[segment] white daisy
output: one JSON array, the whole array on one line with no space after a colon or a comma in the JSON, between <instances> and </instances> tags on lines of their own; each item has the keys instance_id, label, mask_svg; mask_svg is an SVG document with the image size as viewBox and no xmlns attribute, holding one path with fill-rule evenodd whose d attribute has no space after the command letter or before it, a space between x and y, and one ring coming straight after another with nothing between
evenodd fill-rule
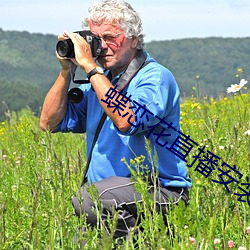
<instances>
[{"instance_id":1,"label":"white daisy","mask_svg":"<svg viewBox=\"0 0 250 250\"><path fill-rule=\"evenodd\" d=\"M237 92L243 88L246 84L248 81L244 79L241 79L241 80L239 84L232 84L231 87L227 88L227 93L233 93Z\"/></svg>"},{"instance_id":2,"label":"white daisy","mask_svg":"<svg viewBox=\"0 0 250 250\"><path fill-rule=\"evenodd\" d=\"M244 132L245 137L246 136L250 136L250 130L248 130Z\"/></svg>"}]
</instances>

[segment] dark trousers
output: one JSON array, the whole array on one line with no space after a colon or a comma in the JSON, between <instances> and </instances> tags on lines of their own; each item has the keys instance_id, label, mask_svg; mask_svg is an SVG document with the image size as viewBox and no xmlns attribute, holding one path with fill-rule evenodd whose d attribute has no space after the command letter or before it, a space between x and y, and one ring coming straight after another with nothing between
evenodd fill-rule
<instances>
[{"instance_id":1,"label":"dark trousers","mask_svg":"<svg viewBox=\"0 0 250 250\"><path fill-rule=\"evenodd\" d=\"M110 220L114 211L118 211L118 217L117 226L114 237L121 237L127 235L136 224L137 220L137 210L136 203L141 202L142 200L140 193L135 190L134 183L130 178L128 178L113 176L101 181L93 183L93 184L97 189L100 201L101 201L103 210L100 215L100 219L105 221L109 215ZM157 183L156 198L156 206L158 211L166 212L167 206L174 203L177 203L182 200L186 203L188 203L188 188L167 187L163 187ZM97 216L93 208L95 204L90 197L85 184L81 189L79 193L82 200L81 203L76 196L72 200L76 215L86 214L87 218L87 223L93 226L96 226L97 220ZM153 183L149 180L149 189L152 194L152 199L155 192Z\"/></svg>"}]
</instances>

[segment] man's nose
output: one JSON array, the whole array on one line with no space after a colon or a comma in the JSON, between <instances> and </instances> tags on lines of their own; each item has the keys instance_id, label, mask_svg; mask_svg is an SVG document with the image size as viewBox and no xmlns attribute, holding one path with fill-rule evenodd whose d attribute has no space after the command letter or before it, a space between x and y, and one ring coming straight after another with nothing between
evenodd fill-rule
<instances>
[{"instance_id":1,"label":"man's nose","mask_svg":"<svg viewBox=\"0 0 250 250\"><path fill-rule=\"evenodd\" d=\"M102 37L101 39L102 43L102 47L103 49L107 49L108 47L108 46L104 39Z\"/></svg>"}]
</instances>

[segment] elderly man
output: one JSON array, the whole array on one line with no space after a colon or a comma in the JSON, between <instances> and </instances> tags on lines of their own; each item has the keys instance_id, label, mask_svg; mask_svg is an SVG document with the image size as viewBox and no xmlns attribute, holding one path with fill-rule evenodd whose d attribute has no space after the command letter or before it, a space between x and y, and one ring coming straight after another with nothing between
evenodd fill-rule
<instances>
[{"instance_id":1,"label":"elderly man","mask_svg":"<svg viewBox=\"0 0 250 250\"><path fill-rule=\"evenodd\" d=\"M119 211L117 227L115 237L125 236L135 224L137 220L137 212L136 203L141 201L141 196L135 189L129 167L120 160L125 159L128 163L137 156L144 155L145 159L143 163L147 168L140 169L145 176L150 176L150 172L157 172L157 191L156 201L158 210L166 213L166 206L171 203L176 203L181 200L188 202L188 189L192 184L188 177L183 153L176 142L180 135L179 121L180 117L179 90L176 82L170 71L158 63L144 51L144 46L141 20L137 12L126 2L115 0L106 0L92 5L89 9L89 14L83 21L84 28L89 30L101 40L101 53L95 62L89 43L78 33L66 32L60 36L58 40L70 39L74 45L75 58L65 58L57 55L58 59L61 64L61 70L58 77L45 99L40 120L40 125L43 130L49 129L53 132L64 132L87 133L87 155L89 159L86 180L97 188L103 207L101 219L112 218L113 211ZM77 215L85 214L88 224L95 226L97 221L96 215L93 210L94 203L91 199L84 181L79 193L82 197L83 202L79 202L79 198L73 198L73 204ZM83 99L77 103L68 100L68 92L72 76L71 72L75 66L86 72L89 82L78 87L83 91ZM153 196L154 190L152 180L148 179L149 191ZM146 142L149 142L151 149L151 157L146 147ZM150 157L157 159L153 166ZM95 138L97 127L100 133ZM102 116L103 112L107 116ZM102 124L98 123L102 119Z\"/></svg>"}]
</instances>

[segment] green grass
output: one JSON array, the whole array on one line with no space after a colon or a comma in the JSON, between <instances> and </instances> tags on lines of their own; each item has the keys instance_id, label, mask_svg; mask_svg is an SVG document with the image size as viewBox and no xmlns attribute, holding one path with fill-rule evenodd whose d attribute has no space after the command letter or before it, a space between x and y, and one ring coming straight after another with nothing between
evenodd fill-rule
<instances>
[{"instance_id":1,"label":"green grass","mask_svg":"<svg viewBox=\"0 0 250 250\"><path fill-rule=\"evenodd\" d=\"M235 243L235 249L242 245L250 250L250 235L246 234L246 229L250 224L250 208L248 203L239 201L234 192L242 193L238 188L241 182L245 182L250 168L250 136L244 135L245 131L250 130L250 94L216 100L197 100L193 98L186 100L181 106L181 124L183 133L190 136L198 145L193 148L187 158L189 165L193 160L192 156L197 155L199 147L204 147L221 158L218 162L218 168L224 162L237 169L243 176L239 183L234 182L228 185L231 192L229 194L224 185L213 182L212 179L219 180L219 172L216 168L208 178L195 170L197 164L188 169L194 185L190 191L191 202L186 208L181 204L172 208L167 216L170 223L167 227L162 223L163 217L155 212L154 204L147 194L147 187L143 183L137 188L143 195L144 202L139 206L139 210L145 214L141 224L143 228L137 236L133 232L116 249L135 249L136 240L138 249L228 249L227 242L232 239ZM29 109L17 113L7 113L5 122L0 123L0 249L80 249L74 238L77 226L85 225L84 215L80 221L74 216L71 199L80 186L85 163L85 141L83 135L77 134L51 134L40 131L38 118L33 115ZM101 230L91 229L86 233L87 237L86 249L111 249L117 243L111 238L116 222L108 221L111 231L111 236L106 233L99 220ZM143 164L142 158L135 158L129 164L137 166ZM230 172L234 178L239 179L238 174ZM220 244L214 244L214 239L220 239ZM197 243L190 244L193 237ZM101 209L99 204L97 199L97 208ZM134 173L135 178L141 178Z\"/></svg>"}]
</instances>

